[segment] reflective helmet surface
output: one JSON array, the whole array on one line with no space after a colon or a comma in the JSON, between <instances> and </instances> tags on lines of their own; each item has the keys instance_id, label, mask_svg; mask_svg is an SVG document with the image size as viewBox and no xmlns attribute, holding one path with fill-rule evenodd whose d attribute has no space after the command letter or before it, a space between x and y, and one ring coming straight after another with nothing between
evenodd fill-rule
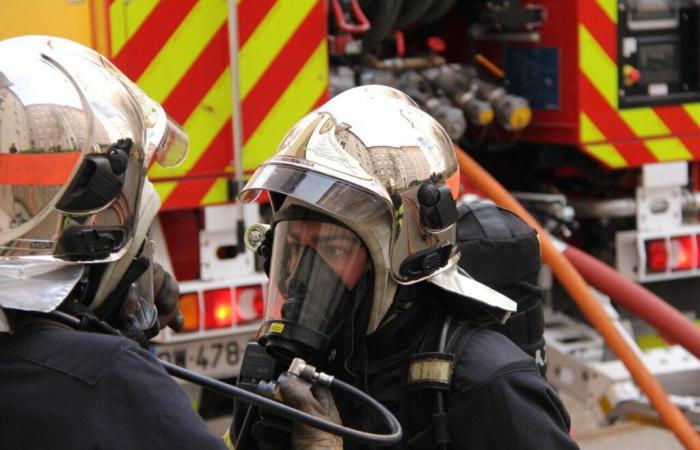
<instances>
[{"instance_id":1,"label":"reflective helmet surface","mask_svg":"<svg viewBox=\"0 0 700 450\"><path fill-rule=\"evenodd\" d=\"M139 201L147 167L154 155L163 164L176 164L187 149L187 139L181 129L169 119L161 107L148 97L107 60L91 49L64 39L44 36L26 36L0 41L0 264L27 260L75 264L112 261L120 257L132 236L138 220Z\"/></svg>"},{"instance_id":2,"label":"reflective helmet surface","mask_svg":"<svg viewBox=\"0 0 700 450\"><path fill-rule=\"evenodd\" d=\"M409 284L430 278L455 265L459 256L454 223L437 223L426 218L426 206L425 193L447 197L453 207L459 184L458 165L451 141L437 121L417 107L410 98L398 90L384 86L369 85L351 89L340 94L298 122L284 138L275 155L260 166L241 193L243 201L252 201L261 190L284 194L343 223L363 240L370 253L375 273L372 311L368 330L373 330L385 315L392 301L395 284Z\"/></svg>"}]
</instances>

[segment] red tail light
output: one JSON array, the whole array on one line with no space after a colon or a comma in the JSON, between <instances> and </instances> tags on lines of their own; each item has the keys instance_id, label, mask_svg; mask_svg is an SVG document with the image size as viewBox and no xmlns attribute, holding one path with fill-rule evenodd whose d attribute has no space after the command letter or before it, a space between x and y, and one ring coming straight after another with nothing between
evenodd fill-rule
<instances>
[{"instance_id":1,"label":"red tail light","mask_svg":"<svg viewBox=\"0 0 700 450\"><path fill-rule=\"evenodd\" d=\"M692 269L697 259L696 251L692 236L680 236L671 238L671 266L672 270L688 270Z\"/></svg>"},{"instance_id":2,"label":"red tail light","mask_svg":"<svg viewBox=\"0 0 700 450\"><path fill-rule=\"evenodd\" d=\"M649 240L645 242L647 272L655 273L667 271L668 253L665 240L663 239L655 239L653 240Z\"/></svg>"},{"instance_id":3,"label":"red tail light","mask_svg":"<svg viewBox=\"0 0 700 450\"><path fill-rule=\"evenodd\" d=\"M197 331L199 328L199 324L200 320L198 296L196 293L188 293L180 296L179 305L184 318L183 327L183 332L188 332Z\"/></svg>"},{"instance_id":4,"label":"red tail light","mask_svg":"<svg viewBox=\"0 0 700 450\"><path fill-rule=\"evenodd\" d=\"M237 324L244 324L262 319L263 316L264 302L262 287L258 286L248 286L235 289L236 295L236 300Z\"/></svg>"},{"instance_id":5,"label":"red tail light","mask_svg":"<svg viewBox=\"0 0 700 450\"><path fill-rule=\"evenodd\" d=\"M204 292L204 299L205 319L204 321L205 329L230 327L233 323L233 313L231 291L229 288L213 290Z\"/></svg>"}]
</instances>

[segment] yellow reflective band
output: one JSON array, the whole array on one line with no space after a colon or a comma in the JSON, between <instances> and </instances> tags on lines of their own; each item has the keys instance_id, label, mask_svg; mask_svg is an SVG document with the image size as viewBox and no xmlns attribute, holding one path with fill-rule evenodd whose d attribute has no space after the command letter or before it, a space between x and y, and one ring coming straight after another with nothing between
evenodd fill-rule
<instances>
[{"instance_id":1,"label":"yellow reflective band","mask_svg":"<svg viewBox=\"0 0 700 450\"><path fill-rule=\"evenodd\" d=\"M322 40L317 48L268 113L265 118L244 145L243 158L243 165L245 170L252 170L274 153L285 133L292 124L310 111L327 86L328 82L328 62L326 41Z\"/></svg>"},{"instance_id":2,"label":"yellow reflective band","mask_svg":"<svg viewBox=\"0 0 700 450\"><path fill-rule=\"evenodd\" d=\"M240 50L239 55L239 88L243 100L249 92L301 24L313 7L317 4L317 0L278 0ZM221 2L224 6L226 2Z\"/></svg>"},{"instance_id":3,"label":"yellow reflective band","mask_svg":"<svg viewBox=\"0 0 700 450\"><path fill-rule=\"evenodd\" d=\"M588 143L606 141L606 138L603 134L588 116L584 112L580 112L580 139L582 143Z\"/></svg>"},{"instance_id":4,"label":"yellow reflective band","mask_svg":"<svg viewBox=\"0 0 700 450\"><path fill-rule=\"evenodd\" d=\"M696 124L700 127L700 103L694 103L690 104L682 105L685 110L691 117Z\"/></svg>"},{"instance_id":5,"label":"yellow reflective band","mask_svg":"<svg viewBox=\"0 0 700 450\"><path fill-rule=\"evenodd\" d=\"M160 198L162 203L165 203L166 200L177 186L177 182L155 182L154 180L153 185L157 193Z\"/></svg>"},{"instance_id":6,"label":"yellow reflective band","mask_svg":"<svg viewBox=\"0 0 700 450\"><path fill-rule=\"evenodd\" d=\"M157 5L159 0L142 0L127 2L129 1L115 1L109 6L110 27L112 55L118 54L125 44L135 33Z\"/></svg>"},{"instance_id":7,"label":"yellow reflective band","mask_svg":"<svg viewBox=\"0 0 700 450\"><path fill-rule=\"evenodd\" d=\"M620 168L627 167L628 164L624 158L612 144L595 144L593 145L588 145L584 146L585 150L611 168Z\"/></svg>"},{"instance_id":8,"label":"yellow reflective band","mask_svg":"<svg viewBox=\"0 0 700 450\"><path fill-rule=\"evenodd\" d=\"M580 45L579 66L591 83L592 83L613 109L617 109L618 100L617 93L617 67L586 28L581 24L579 24L579 41Z\"/></svg>"},{"instance_id":9,"label":"yellow reflective band","mask_svg":"<svg viewBox=\"0 0 700 450\"><path fill-rule=\"evenodd\" d=\"M217 203L221 203L229 201L228 194L228 179L224 178L217 178L217 179L210 189L209 189L200 202L200 205L205 205Z\"/></svg>"},{"instance_id":10,"label":"yellow reflective band","mask_svg":"<svg viewBox=\"0 0 700 450\"><path fill-rule=\"evenodd\" d=\"M620 116L636 135L642 137L660 136L670 134L670 130L668 128L658 116L651 108L636 108L618 111Z\"/></svg>"},{"instance_id":11,"label":"yellow reflective band","mask_svg":"<svg viewBox=\"0 0 700 450\"><path fill-rule=\"evenodd\" d=\"M231 119L232 109L232 99L230 77L230 71L228 67L220 76L195 109L184 124L183 127L190 140L190 148L184 161L178 166L171 168L165 168L155 163L149 170L149 177L172 177L183 176L194 166L227 121Z\"/></svg>"},{"instance_id":12,"label":"yellow reflective band","mask_svg":"<svg viewBox=\"0 0 700 450\"><path fill-rule=\"evenodd\" d=\"M206 47L220 27L226 21L228 10L226 1L218 0L200 0L194 7L161 49L138 80L137 84L150 96L157 102L162 103L176 86L197 58Z\"/></svg>"},{"instance_id":13,"label":"yellow reflective band","mask_svg":"<svg viewBox=\"0 0 700 450\"><path fill-rule=\"evenodd\" d=\"M617 23L618 17L618 0L596 0L599 5L603 10L608 17L614 22L612 23Z\"/></svg>"},{"instance_id":14,"label":"yellow reflective band","mask_svg":"<svg viewBox=\"0 0 700 450\"><path fill-rule=\"evenodd\" d=\"M664 138L660 139L652 139L644 141L646 146L659 162L660 161L691 160L693 156L683 143L677 138Z\"/></svg>"}]
</instances>

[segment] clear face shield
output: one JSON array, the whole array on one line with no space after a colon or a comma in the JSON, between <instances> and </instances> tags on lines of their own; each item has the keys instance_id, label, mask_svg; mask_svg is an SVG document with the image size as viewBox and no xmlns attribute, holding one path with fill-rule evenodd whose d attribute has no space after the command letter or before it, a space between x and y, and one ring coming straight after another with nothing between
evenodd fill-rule
<instances>
[{"instance_id":1,"label":"clear face shield","mask_svg":"<svg viewBox=\"0 0 700 450\"><path fill-rule=\"evenodd\" d=\"M368 251L360 239L351 231L334 223L297 219L278 222L275 226L268 293L265 308L265 321L258 334L258 341L276 358L285 361L297 356L312 360L327 357L332 345L338 341L346 323L352 319L358 301L362 301L369 290L367 272L371 265Z\"/></svg>"}]
</instances>

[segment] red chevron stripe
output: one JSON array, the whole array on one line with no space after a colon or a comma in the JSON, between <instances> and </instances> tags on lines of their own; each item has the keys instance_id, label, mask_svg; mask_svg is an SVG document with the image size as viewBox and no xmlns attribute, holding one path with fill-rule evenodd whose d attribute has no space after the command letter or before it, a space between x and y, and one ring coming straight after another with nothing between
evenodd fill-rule
<instances>
[{"instance_id":1,"label":"red chevron stripe","mask_svg":"<svg viewBox=\"0 0 700 450\"><path fill-rule=\"evenodd\" d=\"M244 0L238 5L239 39L239 46L242 46L247 40L274 5L277 0Z\"/></svg>"},{"instance_id":2,"label":"red chevron stripe","mask_svg":"<svg viewBox=\"0 0 700 450\"><path fill-rule=\"evenodd\" d=\"M689 136L679 137L682 143L683 143L693 156L693 160L700 160L700 135Z\"/></svg>"},{"instance_id":3,"label":"red chevron stripe","mask_svg":"<svg viewBox=\"0 0 700 450\"><path fill-rule=\"evenodd\" d=\"M698 127L693 120L681 106L675 105L674 106L658 107L653 109L671 131L671 134L694 132L700 131Z\"/></svg>"},{"instance_id":4,"label":"red chevron stripe","mask_svg":"<svg viewBox=\"0 0 700 450\"><path fill-rule=\"evenodd\" d=\"M581 102L581 106L584 111L601 131L607 140L630 139L636 139L637 137L631 128L620 118L618 114L606 101L585 74L580 73L581 98L586 100Z\"/></svg>"},{"instance_id":5,"label":"red chevron stripe","mask_svg":"<svg viewBox=\"0 0 700 450\"><path fill-rule=\"evenodd\" d=\"M330 99L329 91L326 88L321 94L315 103L312 109L316 109Z\"/></svg>"},{"instance_id":6,"label":"red chevron stripe","mask_svg":"<svg viewBox=\"0 0 700 450\"><path fill-rule=\"evenodd\" d=\"M325 28L318 25L325 23L325 13L324 2L319 1L310 12L279 54L266 70L264 74L256 83L242 103L243 137L244 142L248 140L277 101L279 97L289 85L325 36Z\"/></svg>"},{"instance_id":7,"label":"red chevron stripe","mask_svg":"<svg viewBox=\"0 0 700 450\"><path fill-rule=\"evenodd\" d=\"M596 40L612 60L613 62L617 62L617 26L609 17L595 0L587 0L585 7L579 8L580 14L580 21Z\"/></svg>"},{"instance_id":8,"label":"red chevron stripe","mask_svg":"<svg viewBox=\"0 0 700 450\"><path fill-rule=\"evenodd\" d=\"M635 135L634 133L627 125L609 105L585 75L586 74L580 73L581 96L587 100L582 103L582 109L601 131L608 141L631 140L634 142L622 144L617 142L614 143L626 161L631 165L638 165L647 162L656 161L654 157Z\"/></svg>"},{"instance_id":9,"label":"red chevron stripe","mask_svg":"<svg viewBox=\"0 0 700 450\"><path fill-rule=\"evenodd\" d=\"M202 99L228 66L229 54L227 26L225 22L219 29L205 49L198 57L178 84L170 93L163 103L164 108L178 123L184 123L194 110Z\"/></svg>"},{"instance_id":10,"label":"red chevron stripe","mask_svg":"<svg viewBox=\"0 0 700 450\"><path fill-rule=\"evenodd\" d=\"M216 175L222 176L226 173L226 168L230 166L234 157L233 148L233 140L232 123L229 119L221 128L215 137L192 168L188 172L187 176Z\"/></svg>"},{"instance_id":11,"label":"red chevron stripe","mask_svg":"<svg viewBox=\"0 0 700 450\"><path fill-rule=\"evenodd\" d=\"M649 163L657 162L657 160L644 144L644 141L640 140L633 140L635 141L619 142L615 142L614 146L627 162L629 167L634 167Z\"/></svg>"},{"instance_id":12,"label":"red chevron stripe","mask_svg":"<svg viewBox=\"0 0 700 450\"><path fill-rule=\"evenodd\" d=\"M161 210L169 210L193 208L198 207L202 199L211 188L218 178L214 177L206 177L204 178L190 178L182 179L168 197L162 206Z\"/></svg>"},{"instance_id":13,"label":"red chevron stripe","mask_svg":"<svg viewBox=\"0 0 700 450\"><path fill-rule=\"evenodd\" d=\"M119 52L113 59L114 64L122 70L126 76L135 81L141 76L150 63L197 2L197 0L163 0L158 3L149 16Z\"/></svg>"}]
</instances>

